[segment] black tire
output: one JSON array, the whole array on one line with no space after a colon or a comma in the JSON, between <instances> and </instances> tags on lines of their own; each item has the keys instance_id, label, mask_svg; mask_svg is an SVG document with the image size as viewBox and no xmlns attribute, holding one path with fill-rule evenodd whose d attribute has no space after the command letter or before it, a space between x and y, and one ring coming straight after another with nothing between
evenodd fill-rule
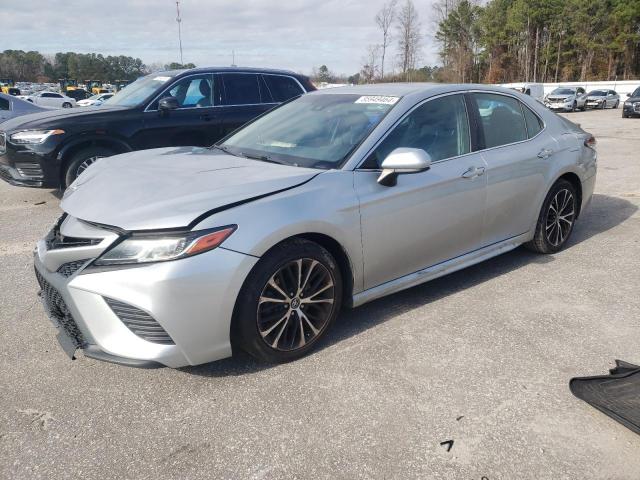
<instances>
[{"instance_id":1,"label":"black tire","mask_svg":"<svg viewBox=\"0 0 640 480\"><path fill-rule=\"evenodd\" d=\"M600 108L603 110L606 108L606 101L607 100L603 101Z\"/></svg>"},{"instance_id":2,"label":"black tire","mask_svg":"<svg viewBox=\"0 0 640 480\"><path fill-rule=\"evenodd\" d=\"M623 118L629 118L629 117L623 110L622 117Z\"/></svg>"},{"instance_id":3,"label":"black tire","mask_svg":"<svg viewBox=\"0 0 640 480\"><path fill-rule=\"evenodd\" d=\"M575 112L577 109L577 101L574 100L572 108L572 110L570 111Z\"/></svg>"},{"instance_id":4,"label":"black tire","mask_svg":"<svg viewBox=\"0 0 640 480\"><path fill-rule=\"evenodd\" d=\"M616 109L619 107L619 100L617 101L616 102L613 108Z\"/></svg>"},{"instance_id":5,"label":"black tire","mask_svg":"<svg viewBox=\"0 0 640 480\"><path fill-rule=\"evenodd\" d=\"M561 178L550 189L543 203L536 225L534 238L525 244L526 248L535 252L547 254L558 252L564 248L573 230L578 211L577 193L573 184ZM563 205L567 197L563 196L563 191L571 194L567 204ZM555 208L556 213L552 212Z\"/></svg>"},{"instance_id":6,"label":"black tire","mask_svg":"<svg viewBox=\"0 0 640 480\"><path fill-rule=\"evenodd\" d=\"M72 183L87 165L86 163L93 163L91 160L95 161L99 158L111 156L115 154L116 152L105 147L97 147L91 147L81 150L74 154L68 163L66 169L63 173L63 187L66 188Z\"/></svg>"},{"instance_id":7,"label":"black tire","mask_svg":"<svg viewBox=\"0 0 640 480\"><path fill-rule=\"evenodd\" d=\"M245 281L237 300L232 325L231 340L234 348L240 348L259 360L271 363L283 363L302 357L314 348L330 327L340 311L342 295L342 280L339 268L331 254L318 244L304 239L292 239L275 247L258 262ZM294 284L302 285L304 290L281 292ZM309 286L313 290L326 289L309 294Z\"/></svg>"},{"instance_id":8,"label":"black tire","mask_svg":"<svg viewBox=\"0 0 640 480\"><path fill-rule=\"evenodd\" d=\"M72 104L68 102L66 102L62 104L62 108L72 108Z\"/></svg>"}]
</instances>

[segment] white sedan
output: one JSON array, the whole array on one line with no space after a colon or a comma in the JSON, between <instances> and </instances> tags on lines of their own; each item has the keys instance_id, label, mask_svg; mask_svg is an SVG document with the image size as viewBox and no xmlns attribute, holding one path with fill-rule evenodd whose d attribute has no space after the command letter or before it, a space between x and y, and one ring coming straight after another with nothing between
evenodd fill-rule
<instances>
[{"instance_id":1,"label":"white sedan","mask_svg":"<svg viewBox=\"0 0 640 480\"><path fill-rule=\"evenodd\" d=\"M92 106L98 106L103 104L103 103L114 95L114 93L104 93L100 94L94 95L86 99L78 101L77 105L81 107Z\"/></svg>"},{"instance_id":2,"label":"white sedan","mask_svg":"<svg viewBox=\"0 0 640 480\"><path fill-rule=\"evenodd\" d=\"M76 106L76 100L60 93L45 91L27 97L27 101L41 106L61 108L71 108Z\"/></svg>"}]
</instances>

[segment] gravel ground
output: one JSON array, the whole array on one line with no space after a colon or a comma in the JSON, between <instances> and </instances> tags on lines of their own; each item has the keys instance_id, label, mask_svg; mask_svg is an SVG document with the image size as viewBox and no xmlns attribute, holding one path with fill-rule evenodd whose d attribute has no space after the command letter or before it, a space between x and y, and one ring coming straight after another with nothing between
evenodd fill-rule
<instances>
[{"instance_id":1,"label":"gravel ground","mask_svg":"<svg viewBox=\"0 0 640 480\"><path fill-rule=\"evenodd\" d=\"M590 209L579 219L568 249L554 256L539 256L519 249L466 270L344 313L320 349L311 356L287 365L264 367L244 356L186 369L137 370L83 358L70 362L56 343L54 329L39 305L31 259L32 247L60 214L55 192L11 187L0 181L0 478L32 479L115 478L353 479L357 478L546 479L637 479L640 474L640 437L572 396L567 385L572 376L606 373L615 358L640 363L640 120L620 119L620 109L567 114L597 136L600 157L598 183ZM450 452L441 442L454 441Z\"/></svg>"}]
</instances>

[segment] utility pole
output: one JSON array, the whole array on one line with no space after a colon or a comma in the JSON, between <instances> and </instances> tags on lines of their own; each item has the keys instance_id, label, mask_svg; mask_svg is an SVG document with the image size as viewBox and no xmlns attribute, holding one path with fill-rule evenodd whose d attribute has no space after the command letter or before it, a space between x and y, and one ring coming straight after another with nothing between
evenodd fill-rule
<instances>
[{"instance_id":1,"label":"utility pole","mask_svg":"<svg viewBox=\"0 0 640 480\"><path fill-rule=\"evenodd\" d=\"M181 21L179 6L180 1L176 1L177 16L176 20L178 25L179 40L180 58L180 64L184 66L183 59L183 54L181 36Z\"/></svg>"}]
</instances>

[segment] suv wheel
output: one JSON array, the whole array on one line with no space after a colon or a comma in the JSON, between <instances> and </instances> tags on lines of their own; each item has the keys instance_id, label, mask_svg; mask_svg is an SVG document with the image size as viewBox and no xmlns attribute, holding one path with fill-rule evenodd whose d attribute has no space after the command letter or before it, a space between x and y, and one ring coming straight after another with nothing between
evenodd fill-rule
<instances>
[{"instance_id":1,"label":"suv wheel","mask_svg":"<svg viewBox=\"0 0 640 480\"><path fill-rule=\"evenodd\" d=\"M110 156L115 154L116 152L104 147L91 147L82 150L73 155L64 174L64 188L68 187L71 183L91 165L101 158Z\"/></svg>"},{"instance_id":2,"label":"suv wheel","mask_svg":"<svg viewBox=\"0 0 640 480\"><path fill-rule=\"evenodd\" d=\"M524 245L529 249L539 253L556 253L564 247L572 232L578 209L576 188L569 182L561 178L552 187L546 197L539 215L534 238Z\"/></svg>"},{"instance_id":3,"label":"suv wheel","mask_svg":"<svg viewBox=\"0 0 640 480\"><path fill-rule=\"evenodd\" d=\"M315 243L302 239L294 239L278 246L260 260L248 277L239 295L232 328L232 344L240 348L260 360L272 363L280 363L293 360L307 354L326 332L337 316L341 306L342 282L340 271L334 259L327 250Z\"/></svg>"}]
</instances>

